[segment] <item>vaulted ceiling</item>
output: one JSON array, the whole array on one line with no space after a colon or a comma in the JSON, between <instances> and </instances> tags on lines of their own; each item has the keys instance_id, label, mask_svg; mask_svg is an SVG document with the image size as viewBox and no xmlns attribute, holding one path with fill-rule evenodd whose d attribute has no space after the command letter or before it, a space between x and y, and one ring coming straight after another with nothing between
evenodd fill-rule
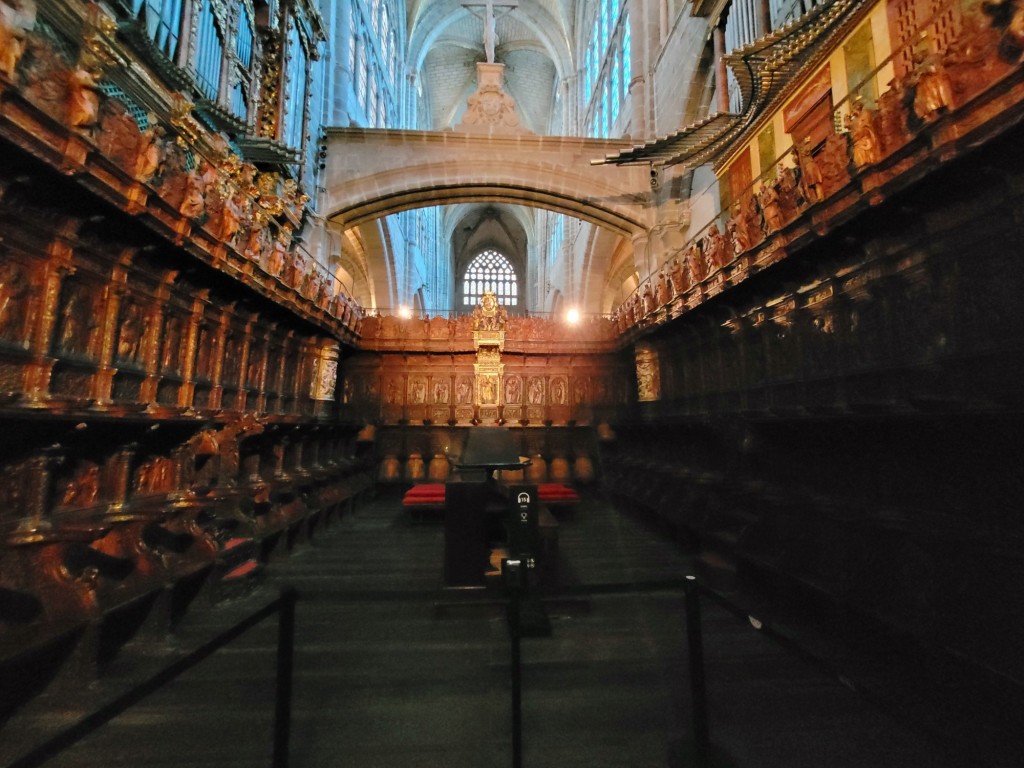
<instances>
[{"instance_id":1,"label":"vaulted ceiling","mask_svg":"<svg viewBox=\"0 0 1024 768\"><path fill-rule=\"evenodd\" d=\"M516 7L500 6L501 0L496 0L495 8L497 44L494 60L505 65L505 87L517 104L523 126L534 133L547 134L560 122L551 120L556 108L555 95L559 82L575 70L570 41L575 3L558 0L520 0ZM414 0L408 4L408 21L410 33L409 66L418 73L431 128L437 130L453 127L460 121L468 97L476 88L476 62L485 61L483 38L485 5L460 4L457 0Z\"/></svg>"}]
</instances>

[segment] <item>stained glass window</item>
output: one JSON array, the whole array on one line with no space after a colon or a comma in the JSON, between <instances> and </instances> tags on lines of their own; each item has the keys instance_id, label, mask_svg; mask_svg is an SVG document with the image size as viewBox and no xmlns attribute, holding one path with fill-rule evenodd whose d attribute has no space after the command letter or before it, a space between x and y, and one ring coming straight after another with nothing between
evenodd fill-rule
<instances>
[{"instance_id":1,"label":"stained glass window","mask_svg":"<svg viewBox=\"0 0 1024 768\"><path fill-rule=\"evenodd\" d=\"M518 302L518 283L514 267L503 254L491 248L478 254L470 263L465 272L463 284L463 306L476 306L479 302L485 290L494 291L500 305L516 306Z\"/></svg>"}]
</instances>

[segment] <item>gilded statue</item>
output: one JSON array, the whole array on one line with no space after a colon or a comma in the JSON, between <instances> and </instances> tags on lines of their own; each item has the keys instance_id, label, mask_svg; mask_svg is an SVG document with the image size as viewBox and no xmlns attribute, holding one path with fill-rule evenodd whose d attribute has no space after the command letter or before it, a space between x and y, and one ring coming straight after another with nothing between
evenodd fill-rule
<instances>
[{"instance_id":1,"label":"gilded statue","mask_svg":"<svg viewBox=\"0 0 1024 768\"><path fill-rule=\"evenodd\" d=\"M480 404L485 405L497 404L497 388L496 383L497 377L492 375L480 376Z\"/></svg>"},{"instance_id":2,"label":"gilded statue","mask_svg":"<svg viewBox=\"0 0 1024 768\"><path fill-rule=\"evenodd\" d=\"M162 145L165 139L166 131L157 121L157 116L149 112L148 121L148 127L141 132L134 172L135 177L142 182L147 182L158 173L163 157L163 150Z\"/></svg>"},{"instance_id":3,"label":"gilded statue","mask_svg":"<svg viewBox=\"0 0 1024 768\"><path fill-rule=\"evenodd\" d=\"M953 107L953 96L952 85L941 56L935 53L928 53L918 50L914 56L914 67L910 80L914 87L913 108L914 114L923 121L930 121Z\"/></svg>"},{"instance_id":4,"label":"gilded statue","mask_svg":"<svg viewBox=\"0 0 1024 768\"><path fill-rule=\"evenodd\" d=\"M504 330L507 319L507 312L504 307L499 304L496 296L493 291L485 290L478 305L473 310L472 319L474 331L485 330L489 331Z\"/></svg>"},{"instance_id":5,"label":"gilded statue","mask_svg":"<svg viewBox=\"0 0 1024 768\"><path fill-rule=\"evenodd\" d=\"M36 5L34 0L0 0L0 74L8 80L14 80L17 66L26 49L26 34L35 26Z\"/></svg>"}]
</instances>

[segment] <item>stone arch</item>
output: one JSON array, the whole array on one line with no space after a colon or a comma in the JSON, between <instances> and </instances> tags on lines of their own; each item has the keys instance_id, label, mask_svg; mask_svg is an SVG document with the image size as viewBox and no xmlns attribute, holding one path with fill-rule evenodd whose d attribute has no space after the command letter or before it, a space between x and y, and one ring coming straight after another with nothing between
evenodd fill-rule
<instances>
[{"instance_id":1,"label":"stone arch","mask_svg":"<svg viewBox=\"0 0 1024 768\"><path fill-rule=\"evenodd\" d=\"M491 174L486 167L451 164L443 168L433 167L407 168L403 171L383 172L367 178L350 180L342 189L328 189L328 217L347 228L360 225L383 216L415 208L463 203L510 203L557 211L627 236L646 231L647 212L640 210L637 215L628 209L642 206L640 200L632 206L623 206L618 191L611 188L594 189L594 185L578 175L562 172L548 172L528 181L502 172L510 167L510 163L491 163Z\"/></svg>"}]
</instances>

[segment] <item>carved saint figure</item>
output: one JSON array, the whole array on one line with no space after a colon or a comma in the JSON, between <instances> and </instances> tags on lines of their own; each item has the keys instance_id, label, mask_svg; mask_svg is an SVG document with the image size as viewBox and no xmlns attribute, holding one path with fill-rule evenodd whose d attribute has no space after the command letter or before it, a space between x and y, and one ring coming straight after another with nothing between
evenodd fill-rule
<instances>
[{"instance_id":1,"label":"carved saint figure","mask_svg":"<svg viewBox=\"0 0 1024 768\"><path fill-rule=\"evenodd\" d=\"M205 209L204 184L200 173L194 169L187 173L183 199L179 207L179 211L185 218L194 219L202 215Z\"/></svg>"},{"instance_id":2,"label":"carved saint figure","mask_svg":"<svg viewBox=\"0 0 1024 768\"><path fill-rule=\"evenodd\" d=\"M657 287L657 302L659 306L663 306L669 302L671 298L669 286L664 269L659 273Z\"/></svg>"},{"instance_id":3,"label":"carved saint figure","mask_svg":"<svg viewBox=\"0 0 1024 768\"><path fill-rule=\"evenodd\" d=\"M644 287L642 298L642 305L643 315L646 315L652 312L655 308L655 301L654 294L649 280Z\"/></svg>"},{"instance_id":4,"label":"carved saint figure","mask_svg":"<svg viewBox=\"0 0 1024 768\"><path fill-rule=\"evenodd\" d=\"M480 403L485 405L496 404L497 400L496 377L488 375L481 377L480 383Z\"/></svg>"},{"instance_id":5,"label":"carved saint figure","mask_svg":"<svg viewBox=\"0 0 1024 768\"><path fill-rule=\"evenodd\" d=\"M268 260L267 270L271 275L276 277L281 275L285 266L286 257L288 253L291 237L291 232L290 227L285 226L280 229L273 243L271 253Z\"/></svg>"},{"instance_id":6,"label":"carved saint figure","mask_svg":"<svg viewBox=\"0 0 1024 768\"><path fill-rule=\"evenodd\" d=\"M717 225L713 223L710 227L704 241L704 251L708 261L711 266L716 269L725 266L729 260L729 254L727 254L726 242Z\"/></svg>"},{"instance_id":7,"label":"carved saint figure","mask_svg":"<svg viewBox=\"0 0 1024 768\"><path fill-rule=\"evenodd\" d=\"M173 315L165 321L164 336L164 343L161 358L161 369L167 371L177 371L180 357L181 331L181 322L179 318Z\"/></svg>"},{"instance_id":8,"label":"carved saint figure","mask_svg":"<svg viewBox=\"0 0 1024 768\"><path fill-rule=\"evenodd\" d=\"M875 124L875 111L865 109L862 100L858 98L852 103L850 112L845 119L845 124L849 129L852 141L852 155L854 164L857 168L876 163L881 159L881 148Z\"/></svg>"},{"instance_id":9,"label":"carved saint figure","mask_svg":"<svg viewBox=\"0 0 1024 768\"><path fill-rule=\"evenodd\" d=\"M434 382L434 402L437 404L447 404L449 401L449 383L446 381L439 381Z\"/></svg>"},{"instance_id":10,"label":"carved saint figure","mask_svg":"<svg viewBox=\"0 0 1024 768\"><path fill-rule=\"evenodd\" d=\"M908 139L907 122L906 93L902 80L898 78L890 80L888 89L878 97L878 119L876 125L883 150L888 154L901 146Z\"/></svg>"},{"instance_id":11,"label":"carved saint figure","mask_svg":"<svg viewBox=\"0 0 1024 768\"><path fill-rule=\"evenodd\" d=\"M426 397L426 382L424 378L419 376L413 378L410 383L409 402L413 404L424 404Z\"/></svg>"},{"instance_id":12,"label":"carved saint figure","mask_svg":"<svg viewBox=\"0 0 1024 768\"><path fill-rule=\"evenodd\" d=\"M60 327L58 342L58 348L65 352L80 354L86 353L89 339L88 335L92 318L86 289L80 286L71 290L61 310Z\"/></svg>"},{"instance_id":13,"label":"carved saint figure","mask_svg":"<svg viewBox=\"0 0 1024 768\"><path fill-rule=\"evenodd\" d=\"M456 392L456 404L468 404L471 400L471 386L470 381L467 377L463 376L458 381Z\"/></svg>"},{"instance_id":14,"label":"carved saint figure","mask_svg":"<svg viewBox=\"0 0 1024 768\"><path fill-rule=\"evenodd\" d=\"M551 400L553 405L564 405L566 402L566 385L564 379L560 378L555 378L551 384Z\"/></svg>"},{"instance_id":15,"label":"carved saint figure","mask_svg":"<svg viewBox=\"0 0 1024 768\"><path fill-rule=\"evenodd\" d=\"M531 377L528 390L528 395L529 403L533 405L539 405L543 404L544 389L543 380L541 377Z\"/></svg>"},{"instance_id":16,"label":"carved saint figure","mask_svg":"<svg viewBox=\"0 0 1024 768\"><path fill-rule=\"evenodd\" d=\"M132 302L125 307L121 322L117 348L117 357L122 360L133 362L138 360L142 338L143 328L142 310L139 305Z\"/></svg>"},{"instance_id":17,"label":"carved saint figure","mask_svg":"<svg viewBox=\"0 0 1024 768\"><path fill-rule=\"evenodd\" d=\"M400 399L400 392L398 384L394 378L388 380L386 399L387 404L392 405L398 404Z\"/></svg>"},{"instance_id":18,"label":"carved saint figure","mask_svg":"<svg viewBox=\"0 0 1024 768\"><path fill-rule=\"evenodd\" d=\"M146 182L155 176L159 168L162 155L162 145L166 132L162 126L158 123L155 115L150 112L148 126L141 134L135 167L135 177L141 181Z\"/></svg>"},{"instance_id":19,"label":"carved saint figure","mask_svg":"<svg viewBox=\"0 0 1024 768\"><path fill-rule=\"evenodd\" d=\"M805 201L809 205L819 202L824 199L823 179L817 163L811 153L810 140L806 138L803 143L798 144L795 148L797 164L800 169L800 179L801 191Z\"/></svg>"},{"instance_id":20,"label":"carved saint figure","mask_svg":"<svg viewBox=\"0 0 1024 768\"><path fill-rule=\"evenodd\" d=\"M674 258L671 266L670 279L672 295L676 296L680 294L688 287L685 278L685 269L677 257Z\"/></svg>"},{"instance_id":21,"label":"carved saint figure","mask_svg":"<svg viewBox=\"0 0 1024 768\"><path fill-rule=\"evenodd\" d=\"M100 469L98 465L92 462L85 461L80 463L73 477L68 481L61 498L61 506L73 506L80 507L94 504L98 499L100 487Z\"/></svg>"},{"instance_id":22,"label":"carved saint figure","mask_svg":"<svg viewBox=\"0 0 1024 768\"><path fill-rule=\"evenodd\" d=\"M100 128L96 140L97 145L102 153L128 171L134 172L138 157L141 135L136 122L122 102L116 99L106 99L100 109Z\"/></svg>"},{"instance_id":23,"label":"carved saint figure","mask_svg":"<svg viewBox=\"0 0 1024 768\"><path fill-rule=\"evenodd\" d=\"M509 376L505 382L505 403L516 404L521 402L522 388L521 379L517 376Z\"/></svg>"},{"instance_id":24,"label":"carved saint figure","mask_svg":"<svg viewBox=\"0 0 1024 768\"><path fill-rule=\"evenodd\" d=\"M707 277L708 271L704 257L697 243L692 243L687 250L686 255L687 264L693 282L698 283L702 281Z\"/></svg>"},{"instance_id":25,"label":"carved saint figure","mask_svg":"<svg viewBox=\"0 0 1024 768\"><path fill-rule=\"evenodd\" d=\"M16 327L17 322L23 319L23 300L28 292L29 284L24 271L20 265L6 260L0 266L0 336L8 338Z\"/></svg>"},{"instance_id":26,"label":"carved saint figure","mask_svg":"<svg viewBox=\"0 0 1024 768\"><path fill-rule=\"evenodd\" d=\"M765 184L761 190L759 196L759 201L764 217L765 224L768 232L774 232L782 228L783 224L783 217L779 193L774 182Z\"/></svg>"},{"instance_id":27,"label":"carved saint figure","mask_svg":"<svg viewBox=\"0 0 1024 768\"><path fill-rule=\"evenodd\" d=\"M787 165L782 165L779 170L777 185L779 196L779 201L783 211L784 218L789 221L797 215L798 209L799 186L794 167Z\"/></svg>"},{"instance_id":28,"label":"carved saint figure","mask_svg":"<svg viewBox=\"0 0 1024 768\"><path fill-rule=\"evenodd\" d=\"M100 75L98 70L88 67L80 62L68 75L68 92L67 115L68 123L70 127L87 129L96 125L99 117L100 96L98 86Z\"/></svg>"}]
</instances>

